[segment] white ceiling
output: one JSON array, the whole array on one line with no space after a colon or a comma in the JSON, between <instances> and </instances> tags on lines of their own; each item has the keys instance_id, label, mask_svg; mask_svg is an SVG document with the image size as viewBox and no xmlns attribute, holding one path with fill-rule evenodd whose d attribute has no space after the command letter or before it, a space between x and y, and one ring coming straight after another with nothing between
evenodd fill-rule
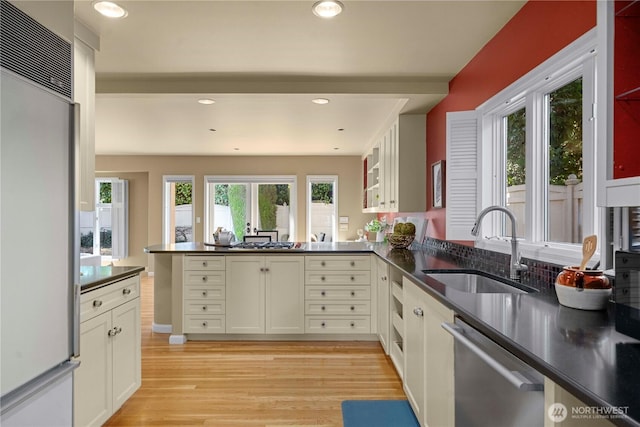
<instances>
[{"instance_id":1,"label":"white ceiling","mask_svg":"<svg viewBox=\"0 0 640 427\"><path fill-rule=\"evenodd\" d=\"M447 94L448 82L522 6L525 1L344 1L344 13L328 21L311 14L312 1L158 1L152 0L120 1L130 14L122 20L109 20L94 13L89 0L76 0L76 18L100 36L100 50L96 54L97 97L96 102L96 154L233 155L360 155L379 132L398 113L425 113ZM326 105L311 104L310 99L324 96L332 101ZM211 106L195 102L203 96L217 101Z\"/></svg>"}]
</instances>

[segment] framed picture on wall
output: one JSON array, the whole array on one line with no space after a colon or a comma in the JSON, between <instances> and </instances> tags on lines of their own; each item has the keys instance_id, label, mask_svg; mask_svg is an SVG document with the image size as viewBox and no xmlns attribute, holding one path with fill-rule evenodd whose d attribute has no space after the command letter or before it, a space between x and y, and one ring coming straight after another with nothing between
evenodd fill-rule
<instances>
[{"instance_id":1,"label":"framed picture on wall","mask_svg":"<svg viewBox=\"0 0 640 427\"><path fill-rule=\"evenodd\" d=\"M444 208L445 186L445 160L440 161L436 162L431 165L432 177L432 208Z\"/></svg>"}]
</instances>

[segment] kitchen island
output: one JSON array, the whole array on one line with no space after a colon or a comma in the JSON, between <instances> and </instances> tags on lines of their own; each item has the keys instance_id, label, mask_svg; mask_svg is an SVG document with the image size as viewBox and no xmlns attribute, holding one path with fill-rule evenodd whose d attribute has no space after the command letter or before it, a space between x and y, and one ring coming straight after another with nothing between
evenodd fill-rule
<instances>
[{"instance_id":1,"label":"kitchen island","mask_svg":"<svg viewBox=\"0 0 640 427\"><path fill-rule=\"evenodd\" d=\"M579 399L585 420L629 426L640 426L640 342L616 331L614 324L615 304L611 303L605 311L581 311L559 305L555 293L549 290L548 284L540 284L538 292L521 294L505 293L475 294L452 289L428 277L422 270L453 270L461 268L445 257L441 258L419 248L412 250L390 250L385 244L348 243L307 243L302 251L269 253L274 256L307 256L323 254L329 256L360 256L369 254L372 258L381 260L390 268L415 284L425 293L501 346L543 374L548 380L545 386L550 404L563 398L561 391L565 390ZM223 256L231 258L244 255L253 256L259 250L238 252L225 248L216 248L196 243L151 246L145 250L156 255L156 278L169 294L168 306L162 307L154 314L164 314L170 325L172 313L182 315L182 307L171 306L172 283L182 284L184 256ZM371 334L376 333L376 298L371 297ZM172 289L181 295L183 290ZM370 283L375 286L373 275Z\"/></svg>"}]
</instances>

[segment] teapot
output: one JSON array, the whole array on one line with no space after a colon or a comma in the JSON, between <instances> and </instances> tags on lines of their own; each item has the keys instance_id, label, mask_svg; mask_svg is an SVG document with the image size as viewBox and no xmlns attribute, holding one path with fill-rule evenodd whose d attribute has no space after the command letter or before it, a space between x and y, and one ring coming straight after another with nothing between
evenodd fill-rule
<instances>
[{"instance_id":1,"label":"teapot","mask_svg":"<svg viewBox=\"0 0 640 427\"><path fill-rule=\"evenodd\" d=\"M578 266L564 266L562 272L557 276L556 283L563 286L574 287L578 289L610 289L611 287L608 279L604 274L602 270L580 270Z\"/></svg>"},{"instance_id":2,"label":"teapot","mask_svg":"<svg viewBox=\"0 0 640 427\"><path fill-rule=\"evenodd\" d=\"M214 233L214 242L220 245L229 245L233 242L235 241L235 235L230 231L223 231L221 230Z\"/></svg>"}]
</instances>

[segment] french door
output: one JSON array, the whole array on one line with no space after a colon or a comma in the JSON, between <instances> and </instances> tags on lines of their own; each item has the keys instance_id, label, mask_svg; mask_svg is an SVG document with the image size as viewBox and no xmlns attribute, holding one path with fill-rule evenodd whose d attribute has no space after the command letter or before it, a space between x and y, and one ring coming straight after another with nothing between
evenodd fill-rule
<instances>
[{"instance_id":1,"label":"french door","mask_svg":"<svg viewBox=\"0 0 640 427\"><path fill-rule=\"evenodd\" d=\"M206 176L205 181L205 230L204 242L213 242L213 234L219 229L233 232L237 241L242 241L245 235L253 235L269 231L273 241L276 235L278 241L295 241L296 190L296 176Z\"/></svg>"}]
</instances>

